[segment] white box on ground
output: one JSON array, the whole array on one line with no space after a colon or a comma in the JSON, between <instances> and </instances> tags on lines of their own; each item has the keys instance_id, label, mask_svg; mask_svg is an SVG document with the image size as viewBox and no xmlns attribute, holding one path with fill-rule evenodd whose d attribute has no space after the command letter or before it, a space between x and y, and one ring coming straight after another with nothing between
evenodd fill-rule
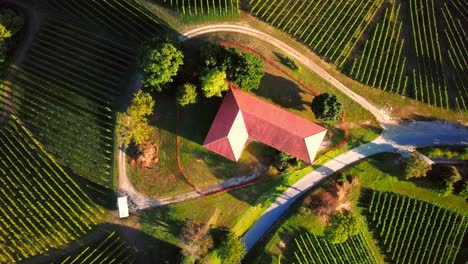
<instances>
[{"instance_id":1,"label":"white box on ground","mask_svg":"<svg viewBox=\"0 0 468 264\"><path fill-rule=\"evenodd\" d=\"M129 216L128 203L127 196L123 196L125 197L118 197L118 202L119 216L120 218L124 218Z\"/></svg>"}]
</instances>

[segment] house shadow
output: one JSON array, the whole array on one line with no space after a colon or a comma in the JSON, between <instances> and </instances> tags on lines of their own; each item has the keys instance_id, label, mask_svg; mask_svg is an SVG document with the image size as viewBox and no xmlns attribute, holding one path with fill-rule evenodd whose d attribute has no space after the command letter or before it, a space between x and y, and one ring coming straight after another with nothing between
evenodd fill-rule
<instances>
[{"instance_id":1,"label":"house shadow","mask_svg":"<svg viewBox=\"0 0 468 264\"><path fill-rule=\"evenodd\" d=\"M270 74L271 73L265 73L264 77L261 79L260 88L252 91L254 94L272 101L274 103L279 105L284 108L297 110L301 111L305 110L304 104L309 103L303 100L302 95L304 92L296 83L282 77Z\"/></svg>"}]
</instances>

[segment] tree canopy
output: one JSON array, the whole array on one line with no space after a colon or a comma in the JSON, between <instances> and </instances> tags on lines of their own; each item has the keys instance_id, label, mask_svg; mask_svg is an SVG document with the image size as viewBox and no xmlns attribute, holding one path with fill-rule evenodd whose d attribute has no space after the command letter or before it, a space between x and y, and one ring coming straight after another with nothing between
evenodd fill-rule
<instances>
[{"instance_id":1,"label":"tree canopy","mask_svg":"<svg viewBox=\"0 0 468 264\"><path fill-rule=\"evenodd\" d=\"M239 57L233 80L241 89L246 91L250 91L254 89L258 89L260 82L264 75L263 66L263 62L261 58L254 54L250 53L242 53Z\"/></svg>"},{"instance_id":2,"label":"tree canopy","mask_svg":"<svg viewBox=\"0 0 468 264\"><path fill-rule=\"evenodd\" d=\"M205 43L201 53L201 59L204 63L207 71L216 68L221 71L225 71L228 80L233 82L243 90L249 91L258 88L261 80L264 75L263 68L263 62L261 58L254 54L250 53L242 53L237 49L230 47L225 47L218 44Z\"/></svg>"},{"instance_id":3,"label":"tree canopy","mask_svg":"<svg viewBox=\"0 0 468 264\"><path fill-rule=\"evenodd\" d=\"M221 71L216 68L209 70L201 79L202 85L202 89L204 93L207 98L214 97L212 96L220 97L222 96L222 92L227 91L229 88L226 79L226 73L225 71Z\"/></svg>"},{"instance_id":4,"label":"tree canopy","mask_svg":"<svg viewBox=\"0 0 468 264\"><path fill-rule=\"evenodd\" d=\"M4 41L12 36L11 32L2 24L0 24L0 42L4 42Z\"/></svg>"},{"instance_id":5,"label":"tree canopy","mask_svg":"<svg viewBox=\"0 0 468 264\"><path fill-rule=\"evenodd\" d=\"M178 92L177 100L180 105L183 106L196 103L197 101L197 95L196 86L187 83L182 86L179 87Z\"/></svg>"},{"instance_id":6,"label":"tree canopy","mask_svg":"<svg viewBox=\"0 0 468 264\"><path fill-rule=\"evenodd\" d=\"M144 86L152 89L156 91L161 91L164 89L164 85L173 81L173 77L177 75L178 70L183 63L183 53L172 44L167 42L157 45L154 48L149 45L145 48L140 61L140 66L144 74L144 78L143 82Z\"/></svg>"},{"instance_id":7,"label":"tree canopy","mask_svg":"<svg viewBox=\"0 0 468 264\"><path fill-rule=\"evenodd\" d=\"M234 264L238 263L242 260L243 256L246 252L246 248L244 244L239 237L234 234L235 233L230 232L228 235L227 239L221 244L219 252L219 255L225 264Z\"/></svg>"},{"instance_id":8,"label":"tree canopy","mask_svg":"<svg viewBox=\"0 0 468 264\"><path fill-rule=\"evenodd\" d=\"M339 118L342 112L342 104L338 99L336 95L334 95L327 93L323 93L313 98L311 108L317 118L326 121L331 121L335 120Z\"/></svg>"},{"instance_id":9,"label":"tree canopy","mask_svg":"<svg viewBox=\"0 0 468 264\"><path fill-rule=\"evenodd\" d=\"M120 139L123 144L127 146L133 141L135 144L140 145L148 141L153 129L148 123L147 116L152 115L155 103L151 95L140 90L135 94L135 95L126 113L121 116L118 122L118 131Z\"/></svg>"},{"instance_id":10,"label":"tree canopy","mask_svg":"<svg viewBox=\"0 0 468 264\"><path fill-rule=\"evenodd\" d=\"M357 220L353 214L349 212L337 212L332 216L329 224L325 231L325 237L333 244L345 242L349 236L357 235L360 229Z\"/></svg>"}]
</instances>

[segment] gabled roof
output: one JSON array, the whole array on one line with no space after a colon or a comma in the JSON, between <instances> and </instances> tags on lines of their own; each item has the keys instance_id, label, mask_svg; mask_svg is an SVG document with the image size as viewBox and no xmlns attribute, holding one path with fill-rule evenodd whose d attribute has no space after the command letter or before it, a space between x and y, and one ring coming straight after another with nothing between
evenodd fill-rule
<instances>
[{"instance_id":1,"label":"gabled roof","mask_svg":"<svg viewBox=\"0 0 468 264\"><path fill-rule=\"evenodd\" d=\"M326 129L303 118L297 116L285 110L275 106L237 88L231 88L229 92L226 94L204 142L204 147L213 151L229 159L236 161L239 159L248 139L256 140L270 146L287 153L309 163L312 162L325 135Z\"/></svg>"}]
</instances>

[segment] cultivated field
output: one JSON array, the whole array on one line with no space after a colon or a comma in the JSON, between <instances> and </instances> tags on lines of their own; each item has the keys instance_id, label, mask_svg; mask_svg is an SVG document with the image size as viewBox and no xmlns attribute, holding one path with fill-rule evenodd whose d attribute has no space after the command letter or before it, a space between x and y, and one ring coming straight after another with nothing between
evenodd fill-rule
<instances>
[{"instance_id":1,"label":"cultivated field","mask_svg":"<svg viewBox=\"0 0 468 264\"><path fill-rule=\"evenodd\" d=\"M361 1L333 1L331 4L326 0L312 1L267 0L269 1L250 0L250 11L253 15L286 32L305 44L323 58L351 77L369 86L410 97L425 103L444 108L450 108L462 112L467 112L468 89L466 73L468 52L468 38L465 30L468 26L468 3L458 0L403 1L393 0L388 2L379 0Z\"/></svg>"},{"instance_id":2,"label":"cultivated field","mask_svg":"<svg viewBox=\"0 0 468 264\"><path fill-rule=\"evenodd\" d=\"M91 227L97 223L100 213L92 204L90 199L56 161L42 147L32 136L30 132L14 116L8 121L3 123L0 132L0 189L2 199L0 199L0 262L5 263L19 261L35 255L43 253L52 248L57 248L76 239L90 231Z\"/></svg>"},{"instance_id":3,"label":"cultivated field","mask_svg":"<svg viewBox=\"0 0 468 264\"><path fill-rule=\"evenodd\" d=\"M60 20L52 19L42 27L31 48L27 58L21 66L13 66L10 71L8 84L1 91L3 96L10 96L11 111L17 114L45 146L47 150L63 164L78 174L104 186L113 186L112 169L114 144L115 100L121 94L122 78L127 71L133 55L132 51L115 42L94 35L73 24Z\"/></svg>"},{"instance_id":4,"label":"cultivated field","mask_svg":"<svg viewBox=\"0 0 468 264\"><path fill-rule=\"evenodd\" d=\"M213 18L234 17L238 16L240 10L239 5L240 0L159 0L155 1L158 2L173 9L179 13L184 17L191 18L202 18L206 19Z\"/></svg>"},{"instance_id":5,"label":"cultivated field","mask_svg":"<svg viewBox=\"0 0 468 264\"><path fill-rule=\"evenodd\" d=\"M81 0L68 1L54 0L48 1L49 6L60 11L64 11L73 17L80 18L84 20L103 27L114 35L120 37L124 40L132 40L138 42L146 40L165 32L167 29L162 20L161 20L142 5L133 0L111 0L103 1Z\"/></svg>"},{"instance_id":6,"label":"cultivated field","mask_svg":"<svg viewBox=\"0 0 468 264\"><path fill-rule=\"evenodd\" d=\"M370 249L362 234L359 234L355 236L351 236L346 242L338 244L333 244L329 242L323 237L319 237L313 234L305 233L294 239L296 247L294 251L295 261L300 264L305 264L314 263L321 264L330 263L328 264L337 263L377 263Z\"/></svg>"},{"instance_id":7,"label":"cultivated field","mask_svg":"<svg viewBox=\"0 0 468 264\"><path fill-rule=\"evenodd\" d=\"M117 264L122 263L134 263L133 249L128 246L114 231L108 235L97 242L84 248L80 251L75 254L64 259L59 262L63 264L72 263L113 263Z\"/></svg>"},{"instance_id":8,"label":"cultivated field","mask_svg":"<svg viewBox=\"0 0 468 264\"><path fill-rule=\"evenodd\" d=\"M368 203L368 211L367 218L371 228L383 246L384 254L390 259L392 263L454 263L466 233L468 225L468 219L464 215L448 210L427 202L388 192L368 191L364 196Z\"/></svg>"}]
</instances>

